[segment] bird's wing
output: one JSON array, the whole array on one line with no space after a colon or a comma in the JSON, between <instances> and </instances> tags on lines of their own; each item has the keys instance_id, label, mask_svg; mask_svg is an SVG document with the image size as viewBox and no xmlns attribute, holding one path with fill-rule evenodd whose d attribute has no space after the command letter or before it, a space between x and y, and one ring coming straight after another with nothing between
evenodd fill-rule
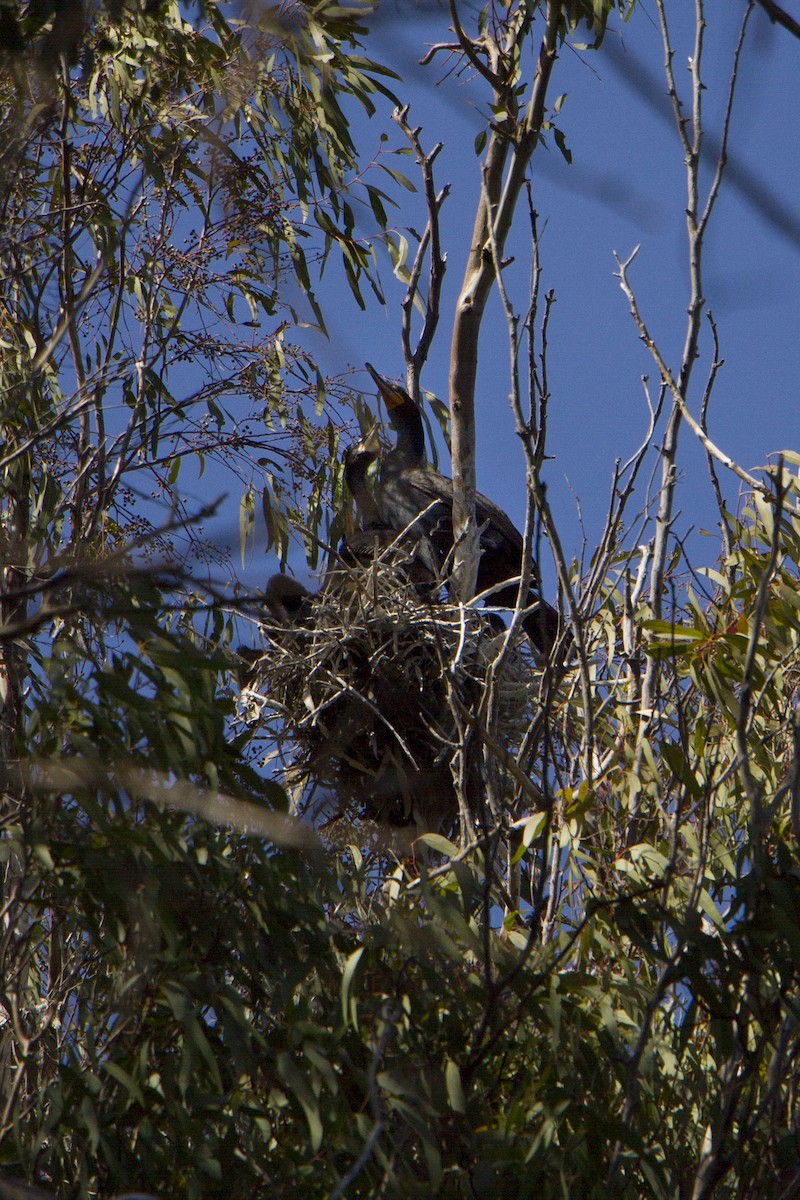
<instances>
[{"instance_id":1,"label":"bird's wing","mask_svg":"<svg viewBox=\"0 0 800 1200\"><path fill-rule=\"evenodd\" d=\"M524 542L523 536L505 512L492 501L480 493L476 493L476 520L479 527L487 526L481 534L481 543L485 546L499 546L502 541L508 544L521 555Z\"/></svg>"}]
</instances>

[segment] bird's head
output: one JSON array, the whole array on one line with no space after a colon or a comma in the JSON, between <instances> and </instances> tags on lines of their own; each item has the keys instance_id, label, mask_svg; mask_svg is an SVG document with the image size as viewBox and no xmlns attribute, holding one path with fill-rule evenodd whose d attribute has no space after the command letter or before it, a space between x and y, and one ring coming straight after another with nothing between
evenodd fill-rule
<instances>
[{"instance_id":1,"label":"bird's head","mask_svg":"<svg viewBox=\"0 0 800 1200\"><path fill-rule=\"evenodd\" d=\"M419 407L401 386L382 377L369 362L366 367L376 384L380 396L386 405L390 424L399 434L398 446L410 451L416 458L423 460L425 451L424 428Z\"/></svg>"},{"instance_id":2,"label":"bird's head","mask_svg":"<svg viewBox=\"0 0 800 1200\"><path fill-rule=\"evenodd\" d=\"M343 455L344 477L351 495L355 501L363 522L367 524L379 522L379 512L368 479L368 473L371 466L379 457L381 448L376 424L359 444L348 447Z\"/></svg>"},{"instance_id":3,"label":"bird's head","mask_svg":"<svg viewBox=\"0 0 800 1200\"><path fill-rule=\"evenodd\" d=\"M342 459L345 470L345 476L348 480L359 475L364 475L372 463L378 459L381 449L377 423L359 443L349 446L345 451Z\"/></svg>"},{"instance_id":4,"label":"bird's head","mask_svg":"<svg viewBox=\"0 0 800 1200\"><path fill-rule=\"evenodd\" d=\"M390 420L393 424L393 416L406 405L413 405L413 401L405 389L398 384L381 376L370 363L364 363L376 385L380 396L386 405Z\"/></svg>"},{"instance_id":5,"label":"bird's head","mask_svg":"<svg viewBox=\"0 0 800 1200\"><path fill-rule=\"evenodd\" d=\"M381 449L377 422L370 430L357 446L351 448L355 454L369 456L373 461L379 457Z\"/></svg>"}]
</instances>

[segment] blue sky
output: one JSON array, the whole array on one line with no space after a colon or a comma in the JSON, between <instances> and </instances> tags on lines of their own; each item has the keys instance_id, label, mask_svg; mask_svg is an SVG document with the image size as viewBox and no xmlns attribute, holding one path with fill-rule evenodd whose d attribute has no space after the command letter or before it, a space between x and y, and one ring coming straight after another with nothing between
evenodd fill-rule
<instances>
[{"instance_id":1,"label":"blue sky","mask_svg":"<svg viewBox=\"0 0 800 1200\"><path fill-rule=\"evenodd\" d=\"M623 258L640 246L631 277L643 314L671 364L677 366L685 330L688 283L684 209L686 189L681 147L671 122L663 77L663 55L653 0L641 0L629 24L608 30L611 54L564 49L554 71L549 99L567 93L559 122L574 157L570 167L554 147L537 149L532 166L534 199L543 229L541 247L545 289L555 289L556 303L550 327L550 422L548 489L568 554L581 549L576 495L591 547L605 514L614 459L627 459L641 440L648 422L640 376L656 372L635 330L616 277L615 251ZM710 425L714 439L747 468L763 463L772 451L799 447L797 392L800 364L800 244L769 225L746 196L725 186L707 241L705 295L717 321L725 364L715 388ZM396 89L411 104L410 122L423 127L422 144L445 143L436 165L437 184L453 187L441 221L448 262L442 321L422 385L446 401L450 330L479 188L479 166L472 143L483 122L476 108L486 98L479 81L449 76L443 55L425 69L417 64L431 42L448 39L445 13L386 4L373 26L371 50L407 80ZM733 120L731 154L739 171L748 171L800 218L800 44L757 10L751 23ZM495 301L483 327L478 393L478 485L521 523L524 516L524 469L508 406L508 354L504 320ZM360 370L366 357L388 375L401 376L400 309L403 287L393 279L387 260L384 271L388 308L360 312L333 266L319 292L329 320L330 340L308 337L324 371L332 373ZM708 7L704 76L708 131L718 138L744 0ZM683 430L679 529L716 527L716 513L703 454L688 429ZM686 61L692 47L694 4L669 4L674 30L676 79L689 100ZM523 212L506 283L519 310L526 306L530 256ZM354 117L354 133L369 162L385 130L394 146L402 143L386 107L372 120ZM422 225L420 199L400 192L397 225ZM644 101L625 81L641 67L657 79L656 96ZM707 338L695 379L694 412L698 407L710 346ZM249 566L261 576L264 549L256 546ZM353 385L370 391L366 373L352 375ZM701 554L713 563L717 546L704 541ZM302 565L296 555L291 563L302 578ZM728 493L735 498L739 486L731 479Z\"/></svg>"}]
</instances>

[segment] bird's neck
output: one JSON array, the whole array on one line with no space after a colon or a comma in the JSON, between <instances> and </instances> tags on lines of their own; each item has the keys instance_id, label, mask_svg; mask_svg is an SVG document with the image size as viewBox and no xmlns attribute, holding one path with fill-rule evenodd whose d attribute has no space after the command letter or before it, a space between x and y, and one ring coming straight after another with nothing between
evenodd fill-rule
<instances>
[{"instance_id":1,"label":"bird's neck","mask_svg":"<svg viewBox=\"0 0 800 1200\"><path fill-rule=\"evenodd\" d=\"M409 401L405 412L397 414L395 427L397 431L396 449L393 453L407 461L412 460L420 465L425 463L425 447L424 430L419 412L413 402Z\"/></svg>"},{"instance_id":2,"label":"bird's neck","mask_svg":"<svg viewBox=\"0 0 800 1200\"><path fill-rule=\"evenodd\" d=\"M351 467L346 476L350 491L356 501L363 524L370 525L378 522L380 516L378 506L367 478L368 462L358 462L355 466Z\"/></svg>"}]
</instances>

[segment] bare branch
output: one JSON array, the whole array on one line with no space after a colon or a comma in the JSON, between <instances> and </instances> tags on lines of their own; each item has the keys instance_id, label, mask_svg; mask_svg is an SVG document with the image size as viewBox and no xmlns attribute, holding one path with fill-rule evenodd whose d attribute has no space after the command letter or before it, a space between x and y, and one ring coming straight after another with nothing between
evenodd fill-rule
<instances>
[{"instance_id":1,"label":"bare branch","mask_svg":"<svg viewBox=\"0 0 800 1200\"><path fill-rule=\"evenodd\" d=\"M419 137L421 127L413 128L408 124L408 106L394 109L392 116L411 144L422 174L427 217L426 227L420 240L401 307L403 316L401 334L404 356L407 368L409 389L416 401L419 397L419 378L428 356L439 321L442 285L446 268L446 255L442 253L440 236L439 213L450 192L450 184L445 185L437 195L433 175L433 165L443 146L441 142L436 144L430 154L424 154ZM430 248L428 291L425 301L423 327L414 350L411 346L411 318L414 306L419 294L419 284L426 255Z\"/></svg>"},{"instance_id":2,"label":"bare branch","mask_svg":"<svg viewBox=\"0 0 800 1200\"><path fill-rule=\"evenodd\" d=\"M675 379L641 316L636 299L628 279L628 270L637 252L638 247L625 262L617 258L619 269L618 276L642 341L649 350L658 366L662 378L669 391L678 410L704 447L706 452L735 474L750 487L762 494L768 494L768 489L765 484L739 466L733 458L718 447L707 435L686 404L680 382ZM682 374L688 374L685 356ZM691 339L690 348L694 348L696 336Z\"/></svg>"},{"instance_id":3,"label":"bare branch","mask_svg":"<svg viewBox=\"0 0 800 1200\"><path fill-rule=\"evenodd\" d=\"M711 330L714 351L701 404L700 426L704 434L708 436L708 409L717 375L724 363L720 356L720 349L717 326L710 311L706 314ZM715 464L714 456L707 452L707 464L720 518L720 527L722 532L724 553L726 560L730 557L733 543L733 536Z\"/></svg>"},{"instance_id":4,"label":"bare branch","mask_svg":"<svg viewBox=\"0 0 800 1200\"><path fill-rule=\"evenodd\" d=\"M454 32L458 40L458 46L474 69L496 90L503 87L504 81L501 76L489 69L480 57L475 48L475 44L468 38L461 24L456 7L455 0L449 0L449 10Z\"/></svg>"},{"instance_id":5,"label":"bare branch","mask_svg":"<svg viewBox=\"0 0 800 1200\"><path fill-rule=\"evenodd\" d=\"M713 179L710 185L704 209L698 224L698 235L703 236L720 191L728 160L728 147L734 101L738 83L740 62L749 21L755 5L755 0L749 0L742 22L735 50L729 82L728 94L723 125L723 133L717 155L717 161Z\"/></svg>"}]
</instances>

